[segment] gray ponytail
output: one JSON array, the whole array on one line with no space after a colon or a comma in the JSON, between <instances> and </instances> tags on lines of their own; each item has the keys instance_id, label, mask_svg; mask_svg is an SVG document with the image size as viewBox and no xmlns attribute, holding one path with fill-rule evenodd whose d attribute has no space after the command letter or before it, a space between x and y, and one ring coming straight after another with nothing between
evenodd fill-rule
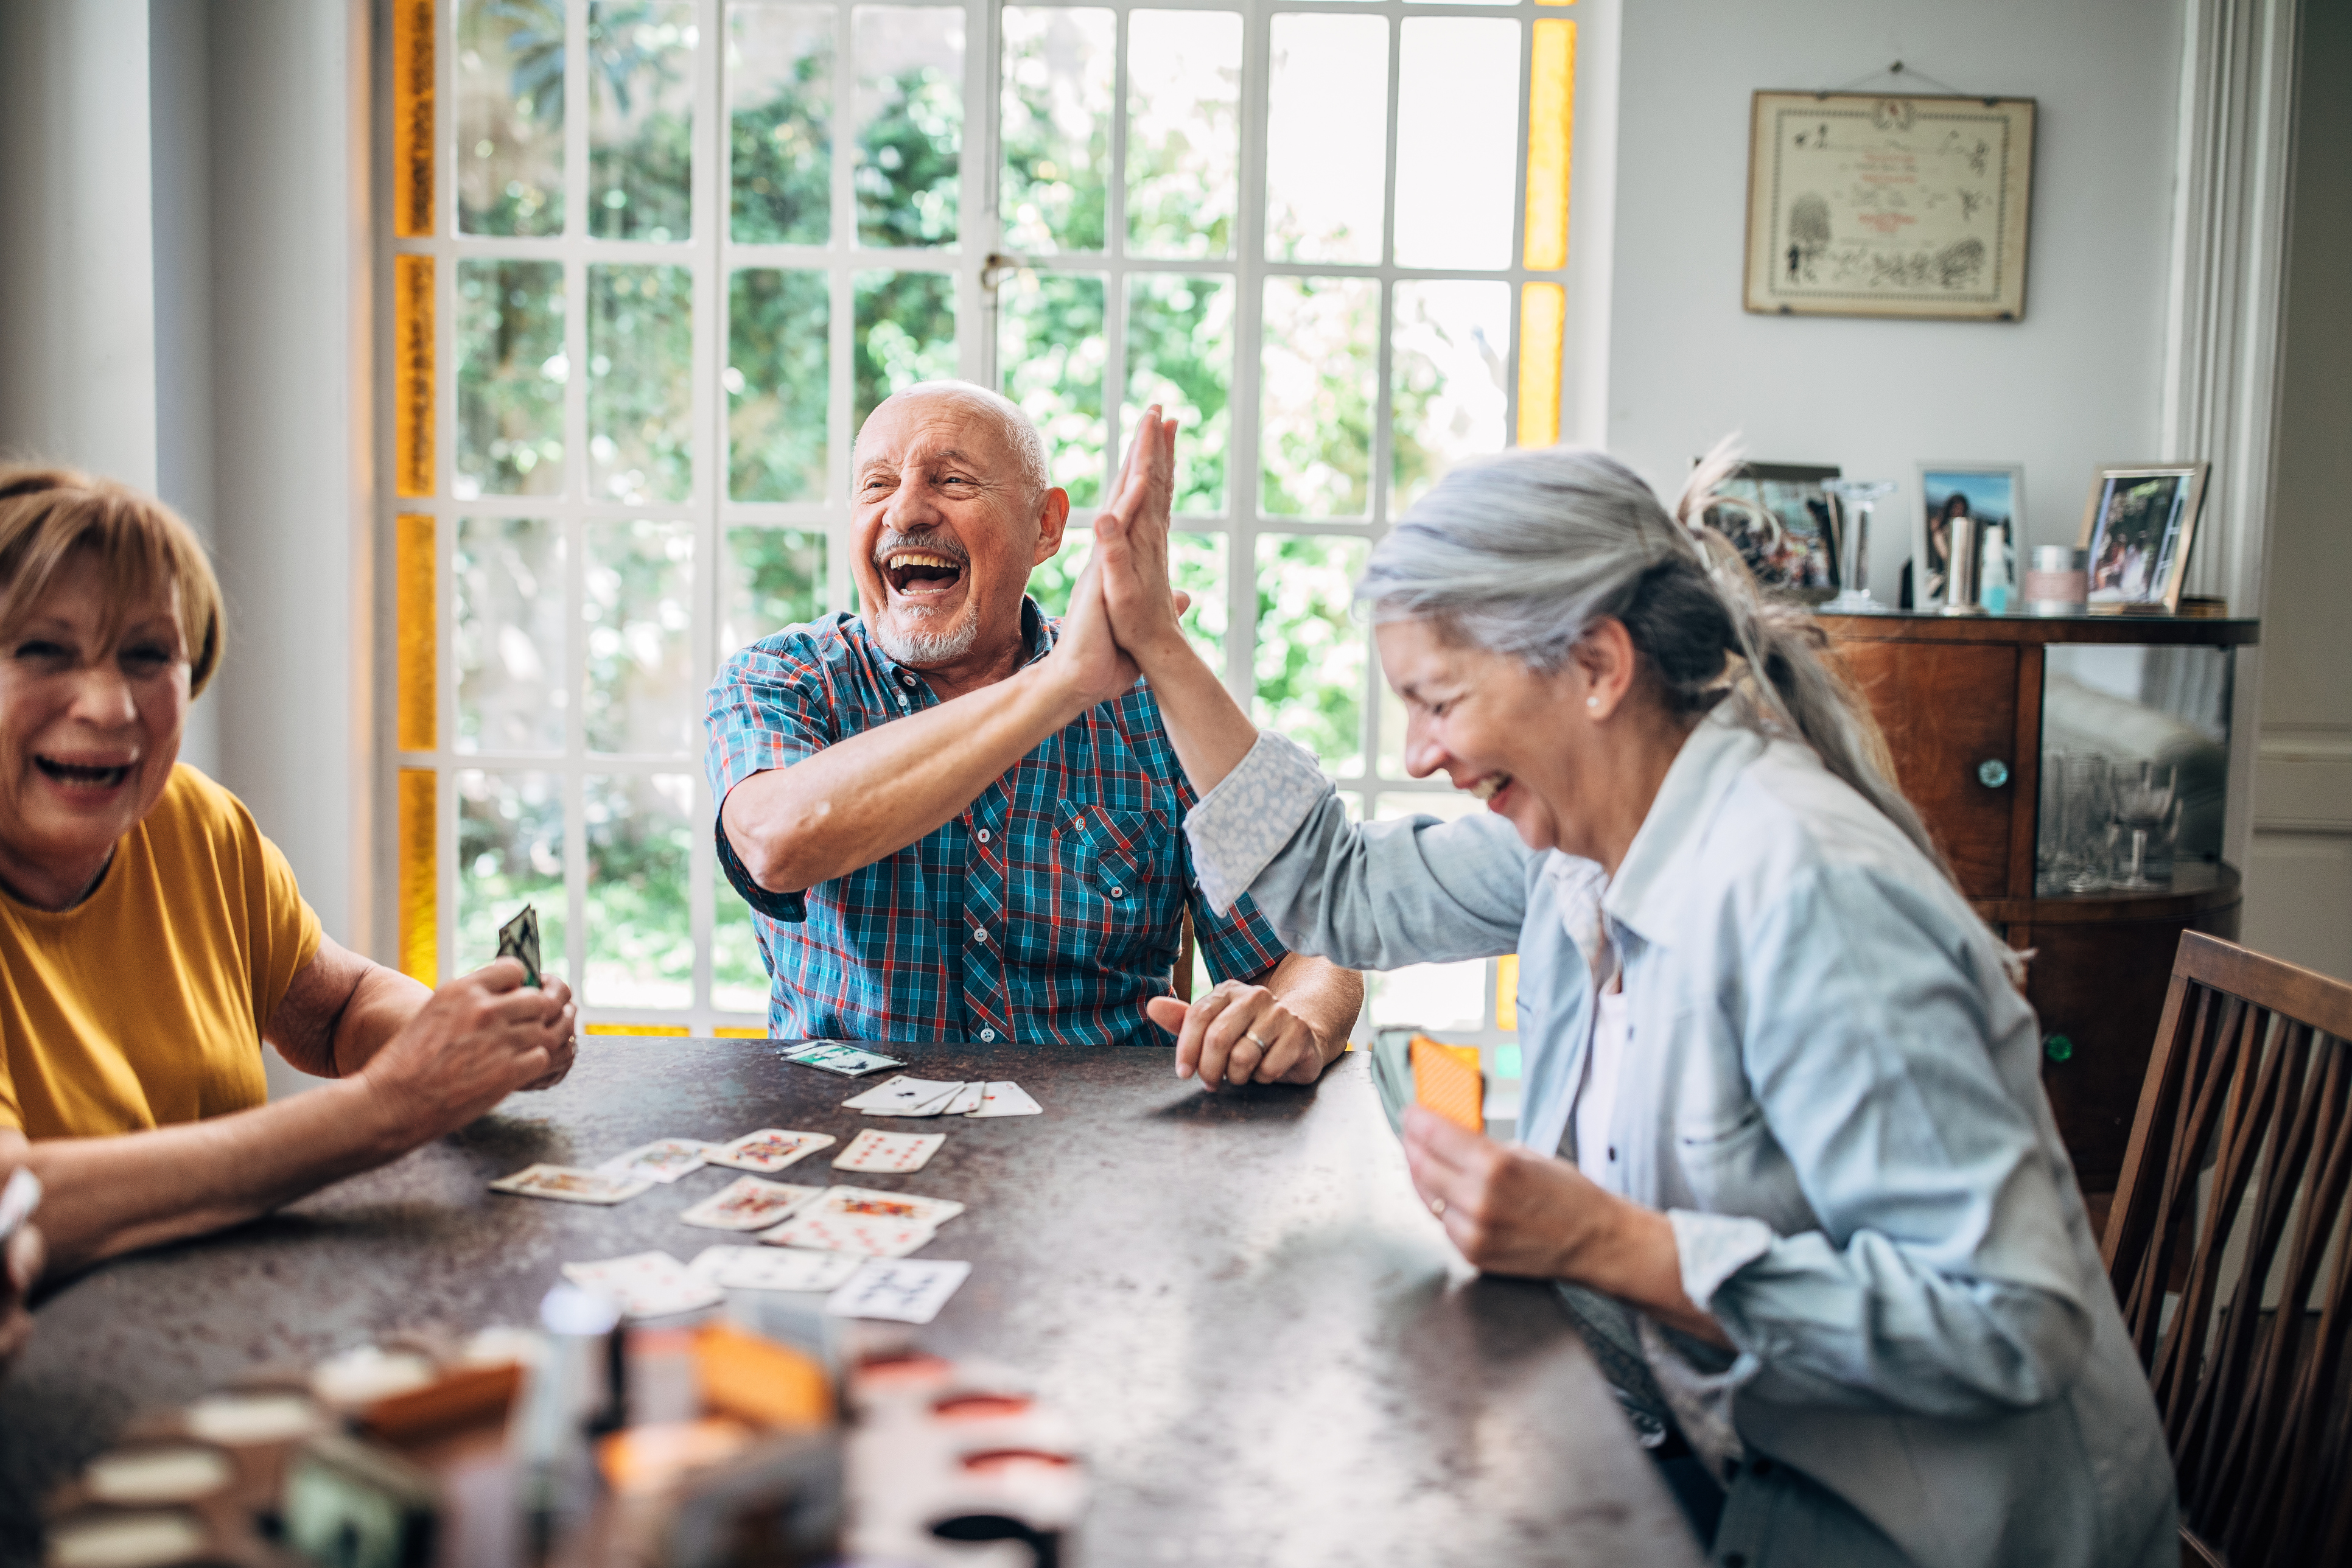
<instances>
[{"instance_id":1,"label":"gray ponytail","mask_svg":"<svg viewBox=\"0 0 2352 1568\"><path fill-rule=\"evenodd\" d=\"M1736 459L1727 442L1696 469L1673 515L1627 467L1600 451L1556 447L1522 449L1454 469L1376 546L1357 595L1370 602L1376 620L1432 618L1464 641L1549 671L1560 668L1596 618L1621 620L1669 712L1692 716L1727 702L1736 720L1761 732L1802 740L1832 773L1868 800L1948 877L1949 869L1915 809L1895 784L1884 741L1864 701L1821 658L1827 639L1802 607L1765 603L1735 551L1700 521Z\"/></svg>"}]
</instances>

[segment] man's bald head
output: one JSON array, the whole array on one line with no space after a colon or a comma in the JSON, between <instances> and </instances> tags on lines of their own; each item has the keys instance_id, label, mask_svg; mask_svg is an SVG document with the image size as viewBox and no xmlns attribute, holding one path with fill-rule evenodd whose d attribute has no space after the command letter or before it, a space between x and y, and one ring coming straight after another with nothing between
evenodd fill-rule
<instances>
[{"instance_id":1,"label":"man's bald head","mask_svg":"<svg viewBox=\"0 0 2352 1568\"><path fill-rule=\"evenodd\" d=\"M1026 412L1010 399L982 385L959 380L946 379L917 383L889 396L867 416L868 425L887 407L903 411L909 404L942 402L986 421L998 434L1034 506L1052 486L1050 468L1043 435Z\"/></svg>"}]
</instances>

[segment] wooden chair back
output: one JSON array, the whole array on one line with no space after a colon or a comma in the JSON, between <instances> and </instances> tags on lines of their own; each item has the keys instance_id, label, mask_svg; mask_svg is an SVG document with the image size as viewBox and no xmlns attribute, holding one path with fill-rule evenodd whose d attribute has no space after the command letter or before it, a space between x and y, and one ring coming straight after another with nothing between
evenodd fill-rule
<instances>
[{"instance_id":1,"label":"wooden chair back","mask_svg":"<svg viewBox=\"0 0 2352 1568\"><path fill-rule=\"evenodd\" d=\"M2252 1568L2261 1563L2352 1563L2352 1397L2347 1397L2347 1337L2352 1337L2352 1243L2346 1235L2352 1141L2352 986L2192 931L2183 934L2103 1245L2103 1258L2156 1397L2179 1478L2187 1555Z\"/></svg>"}]
</instances>

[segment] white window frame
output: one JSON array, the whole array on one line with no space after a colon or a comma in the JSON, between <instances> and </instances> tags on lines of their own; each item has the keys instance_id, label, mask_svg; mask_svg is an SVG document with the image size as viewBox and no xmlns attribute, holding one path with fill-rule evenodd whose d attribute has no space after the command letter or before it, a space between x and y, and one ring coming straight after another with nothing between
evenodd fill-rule
<instances>
[{"instance_id":1,"label":"white window frame","mask_svg":"<svg viewBox=\"0 0 2352 1568\"><path fill-rule=\"evenodd\" d=\"M386 568L396 515L425 513L436 520L437 751L399 752L392 730L393 636L383 638L383 800L393 800L396 768L432 768L437 776L440 973L453 973L459 900L457 773L474 770L555 773L563 786L567 973L584 974L587 856L583 793L586 776L686 773L694 787L689 909L696 950L691 1007L660 1012L583 1004L583 1018L599 1024L757 1027L763 1016L710 1005L714 860L708 827L713 814L699 754L589 754L583 737L587 642L577 620L566 621L566 746L562 755L457 752L453 553L460 516L549 518L564 536L567 605L582 604L588 525L642 518L688 521L694 528L692 656L698 669L716 670L725 530L742 525L799 528L825 535L827 606L855 607L846 549L855 273L884 268L945 272L955 278L959 374L996 385L998 321L989 264L999 258L1000 0L887 0L887 4L962 11L966 24L960 245L935 250L872 250L855 246L852 0L835 5L832 245L738 245L730 235L724 0L692 0L698 26L690 239L668 245L588 238L589 82L583 58L590 0L566 0L565 234L531 239L460 236L457 225L457 0L441 0L436 9L436 236L403 240L382 224L381 277L396 253L436 256L436 474L433 498L399 500L383 484L378 516ZM1389 525L1391 324L1395 285L1420 279L1468 279L1510 285L1514 316L1506 430L1517 428L1519 285L1560 282L1570 289L1562 434L1599 438L1599 358L1605 356L1606 230L1616 0L1478 5L1382 0L1049 0L1045 3L1118 13L1115 104L1126 104L1128 18L1135 9L1238 11L1244 20L1241 172L1232 257L1134 260L1123 256L1126 115L1113 116L1105 251L1011 258L1044 270L1105 278L1107 481L1123 447L1125 278L1140 272L1232 278L1236 291L1225 512L1180 517L1179 527L1226 536L1225 681L1242 702L1251 701L1256 632L1255 549L1262 534L1378 538ZM1402 21L1481 16L1520 22L1512 267L1486 271L1391 266ZM1276 14L1376 15L1389 19L1387 168L1381 265L1265 260L1266 106L1272 17ZM1370 279L1381 289L1378 390L1367 518L1329 521L1258 511L1259 343L1265 279L1281 275ZM456 500L457 261L488 258L562 261L566 287L565 492ZM676 505L639 506L587 500L587 266L597 261L686 266L692 275L692 495ZM830 279L830 437L823 497L796 502L737 502L726 498L724 350L730 275L746 266L825 272ZM1573 226L1567 269L1530 273L1522 261L1531 24L1544 18L1579 24ZM1366 659L1361 776L1339 781L1372 814L1383 798L1445 795L1449 785L1381 772L1381 677ZM1490 963L1480 1040L1499 1043ZM388 312L381 312L378 339L391 363Z\"/></svg>"}]
</instances>

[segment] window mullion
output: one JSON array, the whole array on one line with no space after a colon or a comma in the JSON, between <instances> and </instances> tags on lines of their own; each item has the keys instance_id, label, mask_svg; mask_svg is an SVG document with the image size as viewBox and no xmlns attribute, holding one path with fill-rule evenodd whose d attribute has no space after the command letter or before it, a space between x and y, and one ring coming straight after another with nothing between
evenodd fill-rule
<instances>
[{"instance_id":1,"label":"window mullion","mask_svg":"<svg viewBox=\"0 0 2352 1568\"><path fill-rule=\"evenodd\" d=\"M1246 8L1241 98L1241 167L1234 226L1235 261L1234 364L1231 386L1227 510L1232 521L1228 577L1227 685L1246 712L1252 704L1257 633L1255 552L1259 459L1259 363L1261 355L1271 5L1265 0L1251 0Z\"/></svg>"},{"instance_id":2,"label":"window mullion","mask_svg":"<svg viewBox=\"0 0 2352 1568\"><path fill-rule=\"evenodd\" d=\"M1126 292L1128 274L1128 224L1126 209L1130 79L1128 57L1130 34L1130 9L1123 5L1115 12L1113 117L1109 130L1110 172L1106 186L1103 299L1106 354L1102 396L1106 433L1098 492L1103 505L1109 504L1121 457L1120 426L1126 387Z\"/></svg>"},{"instance_id":3,"label":"window mullion","mask_svg":"<svg viewBox=\"0 0 2352 1568\"><path fill-rule=\"evenodd\" d=\"M955 268L959 373L964 380L991 387L997 384L994 345L998 307L996 290L987 287L986 258L1000 248L1001 230L998 191L1001 28L1001 0L968 0L965 61L966 99L959 179L961 211L958 226L961 264Z\"/></svg>"}]
</instances>

